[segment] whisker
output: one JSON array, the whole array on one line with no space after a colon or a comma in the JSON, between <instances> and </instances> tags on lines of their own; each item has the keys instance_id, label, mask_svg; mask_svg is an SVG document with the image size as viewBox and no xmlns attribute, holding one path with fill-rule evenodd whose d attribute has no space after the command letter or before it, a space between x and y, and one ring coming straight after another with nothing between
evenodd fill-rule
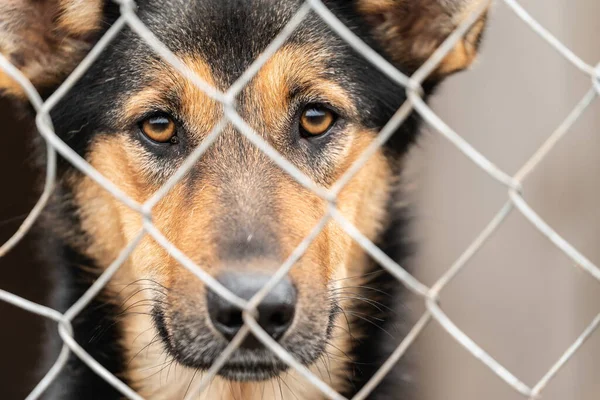
<instances>
[{"instance_id":1,"label":"whisker","mask_svg":"<svg viewBox=\"0 0 600 400\"><path fill-rule=\"evenodd\" d=\"M132 344L134 344L138 339L140 337L147 332L155 328L152 326L144 330L140 333L133 339Z\"/></svg>"},{"instance_id":2,"label":"whisker","mask_svg":"<svg viewBox=\"0 0 600 400\"><path fill-rule=\"evenodd\" d=\"M369 276L375 275L376 274L380 274L386 272L382 269L381 269L367 273L364 274L347 277L334 280L331 281L331 283L334 283L347 280L363 278Z\"/></svg>"},{"instance_id":3,"label":"whisker","mask_svg":"<svg viewBox=\"0 0 600 400\"><path fill-rule=\"evenodd\" d=\"M142 379L145 380L146 380L152 377L157 375L158 374L162 373L163 370L167 368L170 364L169 365L165 365L166 363L166 362L162 365L164 365L160 370Z\"/></svg>"},{"instance_id":4,"label":"whisker","mask_svg":"<svg viewBox=\"0 0 600 400\"><path fill-rule=\"evenodd\" d=\"M356 342L356 338L353 335L351 329L352 324L351 324L349 319L346 313L342 308L338 306L332 313L334 315L339 315L340 313L343 315L347 325L348 329L348 333L350 338L352 342Z\"/></svg>"},{"instance_id":5,"label":"whisker","mask_svg":"<svg viewBox=\"0 0 600 400\"><path fill-rule=\"evenodd\" d=\"M358 300L366 303L371 305L377 309L381 312L384 312L382 308L386 309L394 314L396 313L393 309L375 300L360 296L346 296L336 298L339 300L349 299L354 300Z\"/></svg>"},{"instance_id":6,"label":"whisker","mask_svg":"<svg viewBox=\"0 0 600 400\"><path fill-rule=\"evenodd\" d=\"M162 339L159 333L157 333L149 343L144 346L128 361L127 365L130 365L137 356L141 354L144 350L149 349L149 347L156 343L160 340ZM148 356L148 355L149 354L145 355Z\"/></svg>"},{"instance_id":7,"label":"whisker","mask_svg":"<svg viewBox=\"0 0 600 400\"><path fill-rule=\"evenodd\" d=\"M283 392L281 384L281 379L282 378L278 377L277 378L279 389L280 395L282 400L284 400Z\"/></svg>"},{"instance_id":8,"label":"whisker","mask_svg":"<svg viewBox=\"0 0 600 400\"><path fill-rule=\"evenodd\" d=\"M345 286L338 288L330 289L330 292L334 293L340 290L347 289L360 289L378 292L386 296L390 296L392 295L380 289L375 288L369 286L359 285L357 286Z\"/></svg>"},{"instance_id":9,"label":"whisker","mask_svg":"<svg viewBox=\"0 0 600 400\"><path fill-rule=\"evenodd\" d=\"M189 391L192 383L198 371L199 370L195 370L189 383L184 394L183 398L186 398Z\"/></svg>"},{"instance_id":10,"label":"whisker","mask_svg":"<svg viewBox=\"0 0 600 400\"><path fill-rule=\"evenodd\" d=\"M284 381L286 380L280 379L280 383L281 381L287 388L290 393L298 400L299 400L295 393L291 389L289 385Z\"/></svg>"},{"instance_id":11,"label":"whisker","mask_svg":"<svg viewBox=\"0 0 600 400\"><path fill-rule=\"evenodd\" d=\"M351 361L354 359L351 357L345 352L335 345L329 341L327 341L327 345L332 347L337 350L345 357L349 360ZM336 356L328 353L330 355L334 357Z\"/></svg>"},{"instance_id":12,"label":"whisker","mask_svg":"<svg viewBox=\"0 0 600 400\"><path fill-rule=\"evenodd\" d=\"M394 336L382 327L376 323L365 317L361 316L362 315L360 314L365 315L365 314L353 312L354 311L347 311L348 313L349 314L354 316L376 327L384 332L392 338L394 338ZM382 321L384 320L379 320Z\"/></svg>"}]
</instances>

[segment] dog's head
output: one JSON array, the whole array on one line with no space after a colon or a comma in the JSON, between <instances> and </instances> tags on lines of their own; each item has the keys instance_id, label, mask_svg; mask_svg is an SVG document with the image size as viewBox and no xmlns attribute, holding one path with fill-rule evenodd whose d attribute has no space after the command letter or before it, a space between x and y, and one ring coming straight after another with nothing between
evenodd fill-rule
<instances>
[{"instance_id":1,"label":"dog's head","mask_svg":"<svg viewBox=\"0 0 600 400\"><path fill-rule=\"evenodd\" d=\"M180 251L237 296L250 299L320 221L327 209L328 203L293 178L239 132L230 120L203 156L152 210L154 226ZM203 143L224 115L223 106L186 79L133 32L125 28L53 111L54 128L62 139L139 204L149 199L177 170L196 147ZM236 109L243 121L305 175L322 187L330 188L377 137L378 132L405 99L404 89L394 84L336 34L313 11L236 97ZM244 72L288 22L303 2L296 0L183 0L171 1L139 0L137 15L165 46L204 81L223 92ZM211 291L155 240L146 236L130 257L117 279L123 284L152 282L150 290L136 292L151 309L153 325L170 354L180 363L195 368L208 368L243 324L240 310ZM334 290L342 279L361 273L365 255L336 222L329 222L284 279L269 293L258 308L260 325L291 354L306 365L316 361L330 338L343 297ZM0 4L0 51L45 94L51 93L119 14L116 5L98 0L6 0ZM324 2L344 23L404 72L410 73L420 66L480 1L454 0L356 0ZM60 202L78 222L78 228L55 226L55 231L105 269L142 227L142 218L92 180L64 163L60 170ZM376 151L340 192L335 205L343 216L368 238L375 241L388 222L386 212L399 167L398 158L414 138L415 123L412 117L399 129L386 148ZM259 380L274 376L286 367L250 337L219 372L232 380ZM472 63L483 24L481 19L446 57L429 79L429 86ZM16 98L25 97L18 85L0 71L0 89Z\"/></svg>"}]
</instances>

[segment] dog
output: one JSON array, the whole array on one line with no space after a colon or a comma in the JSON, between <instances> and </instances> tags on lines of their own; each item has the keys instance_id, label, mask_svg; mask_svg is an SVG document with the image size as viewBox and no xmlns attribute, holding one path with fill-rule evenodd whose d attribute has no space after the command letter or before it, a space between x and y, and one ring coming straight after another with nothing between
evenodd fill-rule
<instances>
[{"instance_id":1,"label":"dog","mask_svg":"<svg viewBox=\"0 0 600 400\"><path fill-rule=\"evenodd\" d=\"M224 107L160 57L128 27L118 35L50 113L57 136L128 196L140 204L149 199L175 172L192 150L202 143L223 117ZM152 210L152 223L170 242L223 286L245 300L255 295L326 213L328 203L292 178L229 123L201 158ZM405 91L334 33L316 13L311 12L279 50L267 61L236 98L236 110L252 129L304 174L323 187L331 187L355 162L406 99ZM73 321L74 338L93 358L146 399L183 399L243 326L242 311L204 285L152 237L146 234L107 286ZM335 221L329 221L283 280L258 305L258 323L273 340L337 392L349 398L357 393L380 367L402 337L409 317L402 307L402 284L374 261ZM158 39L202 80L224 92L266 48L301 6L301 0L138 0L136 14ZM142 217L64 159L59 159L53 195L37 227L42 262L54 274L53 306L64 313L90 286L144 226ZM44 99L51 95L119 16L119 4L106 0L3 0L0 4L0 52L30 80ZM412 74L481 1L475 0L328 0L323 3L354 33L405 74ZM341 190L335 205L342 215L392 259L401 264L411 252L401 178L404 157L418 135L420 120L414 112ZM321 399L325 396L250 333L197 399ZM123 396L74 355L46 394L51 399L119 399ZM469 67L475 58L485 24L485 13L422 84L427 99L446 76ZM410 371L399 364L368 397L376 399L413 399ZM5 73L0 72L0 91L31 112L23 89ZM54 339L47 346L53 362L61 342Z\"/></svg>"}]
</instances>

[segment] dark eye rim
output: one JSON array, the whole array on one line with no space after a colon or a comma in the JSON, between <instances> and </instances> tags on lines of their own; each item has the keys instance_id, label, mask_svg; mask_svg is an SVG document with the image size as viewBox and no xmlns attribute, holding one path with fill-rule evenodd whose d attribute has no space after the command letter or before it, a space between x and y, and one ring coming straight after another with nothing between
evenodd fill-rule
<instances>
[{"instance_id":1,"label":"dark eye rim","mask_svg":"<svg viewBox=\"0 0 600 400\"><path fill-rule=\"evenodd\" d=\"M328 136L337 125L342 117L340 112L330 105L326 103L320 102L309 102L301 105L298 109L296 121L297 126L301 137L308 140L314 140ZM323 132L319 134L315 134L308 132L303 128L301 123L301 119L303 112L310 108L320 108L332 113L333 117L333 121L327 129Z\"/></svg>"},{"instance_id":2,"label":"dark eye rim","mask_svg":"<svg viewBox=\"0 0 600 400\"><path fill-rule=\"evenodd\" d=\"M172 115L171 113L162 111L154 111L143 115L141 118L139 118L136 124L137 130L139 134L144 141L155 146L170 146L175 145L180 143L179 133L180 129L180 124L177 118ZM173 135L170 140L163 142L157 141L153 139L146 134L143 129L143 124L147 121L154 118L166 118L170 120L174 123L175 127L175 131Z\"/></svg>"}]
</instances>

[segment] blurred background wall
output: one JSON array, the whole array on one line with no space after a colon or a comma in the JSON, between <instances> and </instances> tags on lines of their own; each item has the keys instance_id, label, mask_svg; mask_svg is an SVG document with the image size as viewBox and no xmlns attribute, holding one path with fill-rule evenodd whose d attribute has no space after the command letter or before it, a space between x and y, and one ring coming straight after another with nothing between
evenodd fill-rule
<instances>
[{"instance_id":1,"label":"blurred background wall","mask_svg":"<svg viewBox=\"0 0 600 400\"><path fill-rule=\"evenodd\" d=\"M579 269L515 210L506 222L441 295L442 307L456 324L477 343L525 383L532 386L541 378L600 311L600 284ZM513 175L565 118L590 87L590 78L582 74L547 44L501 2L497 3L492 13L479 64L472 70L448 80L432 103L434 110L452 127L476 148L504 171ZM419 278L429 285L442 275L486 225L507 199L506 189L477 167L437 132L430 127L412 155L407 179L412 190L415 234L420 247L414 267ZM554 229L596 264L600 263L600 103L594 103L566 136L524 183L526 200ZM428 327L411 354L422 363L420 384L423 400L516 400L522 398L462 347L435 322ZM593 65L600 60L600 0L522 0L521 4L542 24L585 61ZM600 330L592 337L543 392L545 400L591 400L600 398Z\"/></svg>"},{"instance_id":2,"label":"blurred background wall","mask_svg":"<svg viewBox=\"0 0 600 400\"><path fill-rule=\"evenodd\" d=\"M442 307L460 328L526 384L535 384L600 311L600 285L579 269L516 211L497 232L464 270L442 293ZM471 71L451 78L432 102L434 110L453 128L502 169L513 174L563 120L591 85L589 79L569 64L501 3L494 8L479 64ZM429 285L439 278L478 234L507 199L506 190L457 151L455 147L430 128L425 128L423 138L411 155L406 178L414 208L414 237L421 246L413 262L417 277ZM593 104L571 132L525 181L525 199L555 229L594 262L600 265L600 169L599 104ZM418 380L422 400L516 400L522 398L452 339L438 324L432 321L409 354L421 366ZM6 240L35 202L34 173L29 166L28 127L15 120L7 102L0 102L2 141L0 169L0 240ZM0 301L0 399L22 399L33 387L44 321ZM589 64L600 60L600 0L524 0L520 2L545 26ZM595 400L600 398L600 332L595 334L544 391L544 400ZM0 261L0 287L39 302L45 301L46 275L32 260L36 248L29 239ZM412 301L415 317L424 310L421 303Z\"/></svg>"}]
</instances>

